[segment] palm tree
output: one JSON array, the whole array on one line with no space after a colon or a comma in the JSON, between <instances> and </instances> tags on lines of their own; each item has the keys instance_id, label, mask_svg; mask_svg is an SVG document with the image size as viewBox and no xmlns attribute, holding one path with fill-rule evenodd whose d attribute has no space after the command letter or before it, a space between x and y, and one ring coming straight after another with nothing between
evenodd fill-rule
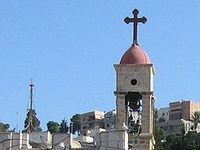
<instances>
[{"instance_id":1,"label":"palm tree","mask_svg":"<svg viewBox=\"0 0 200 150\"><path fill-rule=\"evenodd\" d=\"M192 114L191 119L191 120L194 124L194 129L196 130L198 123L200 123L200 111L196 111Z\"/></svg>"},{"instance_id":2,"label":"palm tree","mask_svg":"<svg viewBox=\"0 0 200 150\"><path fill-rule=\"evenodd\" d=\"M66 119L65 118L61 121L60 126L60 131L58 132L63 133L67 133L69 128L68 125L68 123Z\"/></svg>"}]
</instances>

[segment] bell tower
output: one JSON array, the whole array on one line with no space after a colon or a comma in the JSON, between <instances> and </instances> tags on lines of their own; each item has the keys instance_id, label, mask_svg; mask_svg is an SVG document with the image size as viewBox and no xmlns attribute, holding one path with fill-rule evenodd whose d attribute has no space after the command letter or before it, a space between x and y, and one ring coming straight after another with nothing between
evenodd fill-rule
<instances>
[{"instance_id":1,"label":"bell tower","mask_svg":"<svg viewBox=\"0 0 200 150\"><path fill-rule=\"evenodd\" d=\"M116 72L116 89L115 93L116 97L116 108L117 112L116 119L116 129L119 130L125 127L128 129L128 136L129 148L133 150L154 150L153 121L154 102L153 89L153 83L154 69L149 57L145 52L139 45L137 39L137 27L139 22L146 23L147 19L145 17L139 18L138 17L139 12L136 8L133 12L134 18L128 18L128 17L124 19L125 23L130 24L128 23L133 23L134 28L133 39L133 43L131 47L125 52L121 59L120 64L114 65Z\"/></svg>"}]
</instances>

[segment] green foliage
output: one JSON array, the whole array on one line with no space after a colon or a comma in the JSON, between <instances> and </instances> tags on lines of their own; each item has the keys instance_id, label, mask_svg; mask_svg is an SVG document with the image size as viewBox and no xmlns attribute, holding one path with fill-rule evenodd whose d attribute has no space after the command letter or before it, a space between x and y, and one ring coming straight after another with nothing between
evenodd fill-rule
<instances>
[{"instance_id":1,"label":"green foliage","mask_svg":"<svg viewBox=\"0 0 200 150\"><path fill-rule=\"evenodd\" d=\"M165 138L164 135L164 130L162 128L158 127L158 120L157 122L158 118L158 112L155 108L154 113L154 132L155 144L156 142L155 146L155 150L164 150L164 147L163 142Z\"/></svg>"},{"instance_id":2,"label":"green foliage","mask_svg":"<svg viewBox=\"0 0 200 150\"><path fill-rule=\"evenodd\" d=\"M43 130L40 128L40 123L39 119L35 116L37 115L35 111L36 110L29 110L27 114L27 118L25 119L24 126L25 130L24 128L23 132L39 132Z\"/></svg>"},{"instance_id":3,"label":"green foliage","mask_svg":"<svg viewBox=\"0 0 200 150\"><path fill-rule=\"evenodd\" d=\"M9 129L10 125L9 124L5 124L1 122L0 123L0 132L7 132Z\"/></svg>"},{"instance_id":4,"label":"green foliage","mask_svg":"<svg viewBox=\"0 0 200 150\"><path fill-rule=\"evenodd\" d=\"M164 133L163 129L162 129L158 127L156 128L155 129L155 133L154 134L156 145L155 146L155 150L163 150L164 146L163 148L164 134Z\"/></svg>"},{"instance_id":5,"label":"green foliage","mask_svg":"<svg viewBox=\"0 0 200 150\"><path fill-rule=\"evenodd\" d=\"M73 124L73 135L76 131L80 136L80 114L75 114L75 116L74 114L70 120Z\"/></svg>"},{"instance_id":6,"label":"green foliage","mask_svg":"<svg viewBox=\"0 0 200 150\"><path fill-rule=\"evenodd\" d=\"M184 135L179 135L171 134L166 137L166 142L163 143L164 150L180 150L184 149L183 140Z\"/></svg>"},{"instance_id":7,"label":"green foliage","mask_svg":"<svg viewBox=\"0 0 200 150\"><path fill-rule=\"evenodd\" d=\"M185 136L184 134L180 134L174 135L176 134L171 134L167 136L165 141L161 142L157 141L156 139L160 139L158 138L158 134L155 134L155 139L157 143L156 142L155 149L156 150L200 150L200 133L198 133L195 131L190 131L192 132L188 132Z\"/></svg>"},{"instance_id":8,"label":"green foliage","mask_svg":"<svg viewBox=\"0 0 200 150\"><path fill-rule=\"evenodd\" d=\"M194 129L196 129L198 124L199 122L200 124L200 111L197 111L193 113L191 117L191 120L194 124Z\"/></svg>"},{"instance_id":9,"label":"green foliage","mask_svg":"<svg viewBox=\"0 0 200 150\"><path fill-rule=\"evenodd\" d=\"M60 124L60 131L58 132L63 133L67 133L69 128L68 125L68 123L66 119L63 119Z\"/></svg>"},{"instance_id":10,"label":"green foliage","mask_svg":"<svg viewBox=\"0 0 200 150\"><path fill-rule=\"evenodd\" d=\"M188 150L200 150L200 133L197 133L194 131L190 132L188 132L188 133L184 138L184 144L185 148L183 149Z\"/></svg>"},{"instance_id":11,"label":"green foliage","mask_svg":"<svg viewBox=\"0 0 200 150\"><path fill-rule=\"evenodd\" d=\"M63 119L60 124L56 122L52 121L50 121L47 123L47 127L48 131L50 131L52 133L67 133L69 128L68 125L68 123L66 119Z\"/></svg>"},{"instance_id":12,"label":"green foliage","mask_svg":"<svg viewBox=\"0 0 200 150\"><path fill-rule=\"evenodd\" d=\"M54 133L58 133L60 131L60 127L59 123L53 121L49 121L47 124L47 128L49 132Z\"/></svg>"}]
</instances>

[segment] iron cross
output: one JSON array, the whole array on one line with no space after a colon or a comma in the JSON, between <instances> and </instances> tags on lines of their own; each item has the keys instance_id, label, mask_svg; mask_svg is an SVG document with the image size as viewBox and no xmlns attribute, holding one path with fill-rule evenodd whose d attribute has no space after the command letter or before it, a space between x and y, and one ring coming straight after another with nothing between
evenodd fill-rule
<instances>
[{"instance_id":1,"label":"iron cross","mask_svg":"<svg viewBox=\"0 0 200 150\"><path fill-rule=\"evenodd\" d=\"M138 44L137 37L137 27L139 22L142 22L144 25L147 21L148 20L144 17L140 18L138 18L139 11L136 9L135 8L132 12L132 13L134 16L134 18L132 18L126 17L124 20L124 21L126 24L133 23L133 29L134 27L133 32L133 44Z\"/></svg>"}]
</instances>

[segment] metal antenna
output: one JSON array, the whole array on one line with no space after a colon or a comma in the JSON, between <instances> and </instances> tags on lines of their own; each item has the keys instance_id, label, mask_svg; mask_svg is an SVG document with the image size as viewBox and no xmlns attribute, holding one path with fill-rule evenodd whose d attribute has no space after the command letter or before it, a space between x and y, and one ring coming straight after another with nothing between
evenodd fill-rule
<instances>
[{"instance_id":1,"label":"metal antenna","mask_svg":"<svg viewBox=\"0 0 200 150\"><path fill-rule=\"evenodd\" d=\"M30 87L30 98L29 96L30 105L28 109L28 113L27 111L28 115L28 119L27 132L31 132L31 131L33 128L33 117L35 110L34 112L33 101L33 91L34 85L32 79L31 80L31 84L29 85Z\"/></svg>"},{"instance_id":2,"label":"metal antenna","mask_svg":"<svg viewBox=\"0 0 200 150\"><path fill-rule=\"evenodd\" d=\"M30 105L29 109L32 110L33 110L33 88L34 86L31 78L31 84L29 85L30 87Z\"/></svg>"}]
</instances>

